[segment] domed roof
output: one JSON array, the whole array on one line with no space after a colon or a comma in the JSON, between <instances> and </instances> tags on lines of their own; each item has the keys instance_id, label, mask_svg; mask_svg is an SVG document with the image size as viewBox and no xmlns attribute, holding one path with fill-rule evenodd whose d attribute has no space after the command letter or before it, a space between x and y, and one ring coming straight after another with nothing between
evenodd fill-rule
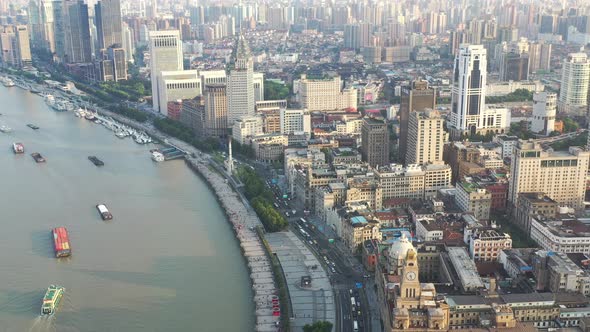
<instances>
[{"instance_id":1,"label":"domed roof","mask_svg":"<svg viewBox=\"0 0 590 332\"><path fill-rule=\"evenodd\" d=\"M405 234L402 234L402 237L397 241L393 243L389 249L389 255L390 259L396 260L398 261L401 259L405 259L408 251L410 249L414 249L413 245L412 244L406 236Z\"/></svg>"}]
</instances>

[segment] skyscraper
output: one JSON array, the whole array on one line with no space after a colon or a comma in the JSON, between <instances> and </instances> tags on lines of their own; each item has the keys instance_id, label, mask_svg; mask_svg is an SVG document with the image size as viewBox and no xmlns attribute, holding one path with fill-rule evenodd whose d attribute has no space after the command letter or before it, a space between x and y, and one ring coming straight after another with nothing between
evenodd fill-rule
<instances>
[{"instance_id":1,"label":"skyscraper","mask_svg":"<svg viewBox=\"0 0 590 332\"><path fill-rule=\"evenodd\" d=\"M526 53L504 52L502 56L500 68L500 81L517 81L528 80L529 66L529 55Z\"/></svg>"},{"instance_id":2,"label":"skyscraper","mask_svg":"<svg viewBox=\"0 0 590 332\"><path fill-rule=\"evenodd\" d=\"M149 31L149 38L150 60L150 71L152 87L152 91L153 109L160 112L160 108L158 102L159 98L159 86L158 81L160 78L160 73L163 71L178 71L183 69L183 63L182 42L180 39L180 32L177 30L171 30L167 31Z\"/></svg>"},{"instance_id":3,"label":"skyscraper","mask_svg":"<svg viewBox=\"0 0 590 332\"><path fill-rule=\"evenodd\" d=\"M560 112L564 112L572 114L581 115L586 112L587 100L590 77L590 61L585 53L572 53L565 59L563 63L561 85L558 107Z\"/></svg>"},{"instance_id":4,"label":"skyscraper","mask_svg":"<svg viewBox=\"0 0 590 332\"><path fill-rule=\"evenodd\" d=\"M92 57L91 42L89 26L88 7L82 0L74 1L68 0L64 2L64 32L65 40L64 61L67 63L88 63L92 61Z\"/></svg>"},{"instance_id":5,"label":"skyscraper","mask_svg":"<svg viewBox=\"0 0 590 332\"><path fill-rule=\"evenodd\" d=\"M428 81L416 80L409 86L402 87L401 92L400 115L400 130L398 154L400 159L405 160L406 154L406 149L408 141L408 121L411 113L417 111L421 111L427 108L434 109L436 105L436 91L433 89L428 87Z\"/></svg>"},{"instance_id":6,"label":"skyscraper","mask_svg":"<svg viewBox=\"0 0 590 332\"><path fill-rule=\"evenodd\" d=\"M30 43L28 27L25 25L15 25L15 31L17 46L17 64L20 68L27 67L32 65L32 56L30 47Z\"/></svg>"},{"instance_id":7,"label":"skyscraper","mask_svg":"<svg viewBox=\"0 0 590 332\"><path fill-rule=\"evenodd\" d=\"M383 166L389 164L389 135L386 122L382 119L365 117L362 124L361 131L361 149L363 161L369 163L371 167Z\"/></svg>"},{"instance_id":8,"label":"skyscraper","mask_svg":"<svg viewBox=\"0 0 590 332\"><path fill-rule=\"evenodd\" d=\"M100 0L95 6L95 20L97 31L98 49L106 49L114 45L122 46L122 24L121 17L120 0Z\"/></svg>"},{"instance_id":9,"label":"skyscraper","mask_svg":"<svg viewBox=\"0 0 590 332\"><path fill-rule=\"evenodd\" d=\"M442 162L443 154L443 146L445 138L444 124L444 120L436 110L430 109L431 110L417 111L410 113L408 129L409 135L407 145L407 151L405 160L407 164L421 164L438 163Z\"/></svg>"},{"instance_id":10,"label":"skyscraper","mask_svg":"<svg viewBox=\"0 0 590 332\"><path fill-rule=\"evenodd\" d=\"M451 129L460 134L467 131L475 132L484 125L481 116L485 107L485 95L487 71L487 53L485 49L482 45L476 45L462 44L455 58L453 81L452 92Z\"/></svg>"},{"instance_id":11,"label":"skyscraper","mask_svg":"<svg viewBox=\"0 0 590 332\"><path fill-rule=\"evenodd\" d=\"M29 38L27 26L23 25L7 25L0 28L0 48L1 52L0 57L1 62L10 66L21 68L31 65L31 53L29 43Z\"/></svg>"},{"instance_id":12,"label":"skyscraper","mask_svg":"<svg viewBox=\"0 0 590 332\"><path fill-rule=\"evenodd\" d=\"M240 34L238 38L235 50L234 68L230 72L228 83L228 125L232 126L234 121L244 116L251 116L255 114L255 97L253 81L253 62L248 44L244 37Z\"/></svg>"},{"instance_id":13,"label":"skyscraper","mask_svg":"<svg viewBox=\"0 0 590 332\"><path fill-rule=\"evenodd\" d=\"M212 84L210 85L206 85L204 90L205 118L205 132L207 136L217 136L221 137L227 135L228 123L228 102L226 86L222 84Z\"/></svg>"}]
</instances>

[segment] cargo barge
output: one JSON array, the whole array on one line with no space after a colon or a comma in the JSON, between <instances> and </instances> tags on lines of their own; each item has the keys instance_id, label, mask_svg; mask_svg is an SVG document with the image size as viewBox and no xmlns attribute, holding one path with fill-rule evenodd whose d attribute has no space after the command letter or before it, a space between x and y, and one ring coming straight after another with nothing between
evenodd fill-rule
<instances>
[{"instance_id":1,"label":"cargo barge","mask_svg":"<svg viewBox=\"0 0 590 332\"><path fill-rule=\"evenodd\" d=\"M37 163L41 163L46 162L45 158L39 153L35 152L35 153L30 154Z\"/></svg>"},{"instance_id":2,"label":"cargo barge","mask_svg":"<svg viewBox=\"0 0 590 332\"><path fill-rule=\"evenodd\" d=\"M45 296L43 297L41 311L41 315L53 315L56 311L65 290L65 288L61 286L54 285L50 285L47 290Z\"/></svg>"},{"instance_id":3,"label":"cargo barge","mask_svg":"<svg viewBox=\"0 0 590 332\"><path fill-rule=\"evenodd\" d=\"M113 217L112 215L104 204L98 204L96 207L98 210L103 220L109 220L113 219Z\"/></svg>"},{"instance_id":4,"label":"cargo barge","mask_svg":"<svg viewBox=\"0 0 590 332\"><path fill-rule=\"evenodd\" d=\"M96 157L97 156L89 156L88 158L94 165L99 166L104 166L104 162Z\"/></svg>"},{"instance_id":5,"label":"cargo barge","mask_svg":"<svg viewBox=\"0 0 590 332\"><path fill-rule=\"evenodd\" d=\"M53 239L55 252L56 257L66 257L71 255L71 249L68 236L67 229L64 227L57 227L52 230Z\"/></svg>"},{"instance_id":6,"label":"cargo barge","mask_svg":"<svg viewBox=\"0 0 590 332\"><path fill-rule=\"evenodd\" d=\"M27 124L28 127L34 130L40 129L39 128L39 127L33 124Z\"/></svg>"}]
</instances>

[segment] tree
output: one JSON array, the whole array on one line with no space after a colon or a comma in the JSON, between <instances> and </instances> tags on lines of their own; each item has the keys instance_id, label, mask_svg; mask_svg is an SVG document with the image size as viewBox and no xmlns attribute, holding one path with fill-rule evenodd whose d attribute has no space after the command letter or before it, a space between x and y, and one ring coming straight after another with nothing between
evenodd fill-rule
<instances>
[{"instance_id":1,"label":"tree","mask_svg":"<svg viewBox=\"0 0 590 332\"><path fill-rule=\"evenodd\" d=\"M264 85L264 96L265 100L278 100L287 99L290 94L290 89L284 84L278 83L274 81L265 80Z\"/></svg>"},{"instance_id":2,"label":"tree","mask_svg":"<svg viewBox=\"0 0 590 332\"><path fill-rule=\"evenodd\" d=\"M317 321L312 324L307 324L303 327L303 331L306 332L331 332L332 330L333 325L331 322L325 321Z\"/></svg>"}]
</instances>

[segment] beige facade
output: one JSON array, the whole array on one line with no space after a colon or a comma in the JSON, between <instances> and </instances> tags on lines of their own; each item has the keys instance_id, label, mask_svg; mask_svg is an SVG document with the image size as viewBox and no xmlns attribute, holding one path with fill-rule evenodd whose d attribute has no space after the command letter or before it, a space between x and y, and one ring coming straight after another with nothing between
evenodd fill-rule
<instances>
[{"instance_id":1,"label":"beige facade","mask_svg":"<svg viewBox=\"0 0 590 332\"><path fill-rule=\"evenodd\" d=\"M456 183L457 192L455 197L457 204L462 211L473 213L474 217L481 220L488 220L490 217L490 213L492 198L492 194L475 183L464 181Z\"/></svg>"},{"instance_id":2,"label":"beige facade","mask_svg":"<svg viewBox=\"0 0 590 332\"><path fill-rule=\"evenodd\" d=\"M205 114L205 131L208 136L223 136L227 135L228 124L227 115L228 117L227 92L225 85L216 84L214 85L209 85L205 86L204 96Z\"/></svg>"},{"instance_id":3,"label":"beige facade","mask_svg":"<svg viewBox=\"0 0 590 332\"><path fill-rule=\"evenodd\" d=\"M485 230L481 231L477 231L472 234L469 239L469 249L471 258L476 261L480 261L493 262L498 261L501 251L503 250L512 248L512 240L509 234L503 233L499 233L494 230Z\"/></svg>"},{"instance_id":4,"label":"beige facade","mask_svg":"<svg viewBox=\"0 0 590 332\"><path fill-rule=\"evenodd\" d=\"M530 192L542 192L560 204L566 205L576 209L584 208L584 199L590 152L577 147L570 147L568 151L552 151L546 150L538 143L531 141L521 141L515 147L511 165L508 200L516 205L519 193Z\"/></svg>"},{"instance_id":5,"label":"beige facade","mask_svg":"<svg viewBox=\"0 0 590 332\"><path fill-rule=\"evenodd\" d=\"M340 77L336 77L328 79L309 79L303 74L298 82L296 94L301 106L311 112L316 111L337 111L345 109L357 109L357 90L353 88L346 88L342 89L342 82Z\"/></svg>"},{"instance_id":6,"label":"beige facade","mask_svg":"<svg viewBox=\"0 0 590 332\"><path fill-rule=\"evenodd\" d=\"M407 164L423 164L441 162L443 158L443 146L445 139L444 120L436 110L428 110L424 111L418 111L410 113L408 127L407 150L405 160Z\"/></svg>"}]
</instances>

